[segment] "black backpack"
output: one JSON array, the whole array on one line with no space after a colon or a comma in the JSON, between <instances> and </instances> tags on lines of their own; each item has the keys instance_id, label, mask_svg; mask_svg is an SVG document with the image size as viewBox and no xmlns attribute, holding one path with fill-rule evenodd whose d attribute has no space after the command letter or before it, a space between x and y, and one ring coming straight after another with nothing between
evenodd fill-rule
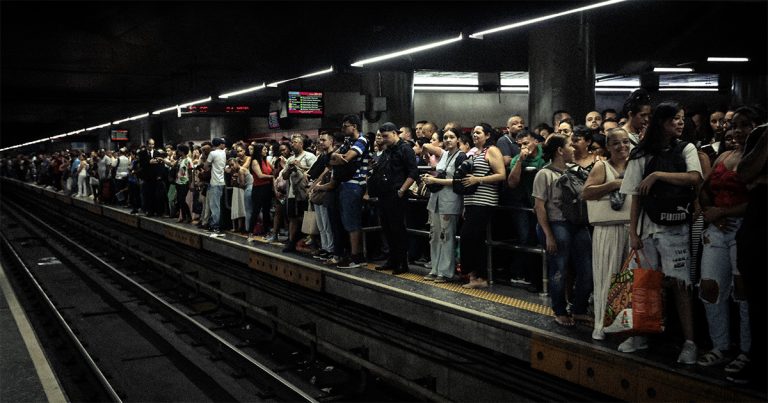
<instances>
[{"instance_id":1,"label":"black backpack","mask_svg":"<svg viewBox=\"0 0 768 403\"><path fill-rule=\"evenodd\" d=\"M669 226L689 223L691 216L691 206L696 194L693 186L682 186L674 185L661 181L656 181L647 195L640 197L641 208L646 212L651 221L659 225ZM643 175L643 179L654 172L687 172L687 168L683 150L689 143L676 140L671 147L654 156L650 157L646 163Z\"/></svg>"},{"instance_id":2,"label":"black backpack","mask_svg":"<svg viewBox=\"0 0 768 403\"><path fill-rule=\"evenodd\" d=\"M587 203L581 196L584 185L589 173L588 171L577 165L565 170L559 178L555 181L555 186L559 188L562 194L562 201L561 208L564 218L569 222L576 225L588 225ZM554 171L555 170L547 166L547 168Z\"/></svg>"}]
</instances>

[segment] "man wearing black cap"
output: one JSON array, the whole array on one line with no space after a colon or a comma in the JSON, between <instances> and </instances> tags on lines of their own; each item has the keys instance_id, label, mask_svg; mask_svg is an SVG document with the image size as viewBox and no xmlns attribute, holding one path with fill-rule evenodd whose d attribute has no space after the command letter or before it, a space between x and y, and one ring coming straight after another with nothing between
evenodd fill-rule
<instances>
[{"instance_id":1,"label":"man wearing black cap","mask_svg":"<svg viewBox=\"0 0 768 403\"><path fill-rule=\"evenodd\" d=\"M407 246L407 234L404 213L407 207L407 200L406 191L418 178L418 171L414 151L406 142L399 138L399 131L393 123L387 121L379 129L385 150L379 158L375 168L383 171L373 174L380 177L387 176L389 185L378 189L378 209L381 219L384 235L390 247L389 257L384 266L377 268L377 270L393 270L393 275L408 272Z\"/></svg>"}]
</instances>

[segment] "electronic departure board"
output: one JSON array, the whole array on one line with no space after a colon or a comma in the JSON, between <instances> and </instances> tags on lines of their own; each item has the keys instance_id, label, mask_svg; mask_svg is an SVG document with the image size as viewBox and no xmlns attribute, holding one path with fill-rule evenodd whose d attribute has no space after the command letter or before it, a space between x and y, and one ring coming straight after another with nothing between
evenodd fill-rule
<instances>
[{"instance_id":1,"label":"electronic departure board","mask_svg":"<svg viewBox=\"0 0 768 403\"><path fill-rule=\"evenodd\" d=\"M293 115L315 117L319 117L323 115L323 92L303 91L288 91L288 98L287 102L288 106L288 114Z\"/></svg>"},{"instance_id":2,"label":"electronic departure board","mask_svg":"<svg viewBox=\"0 0 768 403\"><path fill-rule=\"evenodd\" d=\"M241 115L248 116L256 114L256 109L254 105L246 104L229 104L212 103L208 104L193 105L181 108L181 116L220 116Z\"/></svg>"},{"instance_id":3,"label":"electronic departure board","mask_svg":"<svg viewBox=\"0 0 768 403\"><path fill-rule=\"evenodd\" d=\"M128 130L126 129L112 129L110 134L112 135L110 137L111 141L128 141Z\"/></svg>"}]
</instances>

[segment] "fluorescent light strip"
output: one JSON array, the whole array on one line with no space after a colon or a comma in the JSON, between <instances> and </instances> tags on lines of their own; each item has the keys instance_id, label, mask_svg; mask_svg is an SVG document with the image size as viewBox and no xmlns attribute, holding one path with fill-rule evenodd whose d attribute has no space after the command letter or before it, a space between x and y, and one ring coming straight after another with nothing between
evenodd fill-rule
<instances>
[{"instance_id":1,"label":"fluorescent light strip","mask_svg":"<svg viewBox=\"0 0 768 403\"><path fill-rule=\"evenodd\" d=\"M127 121L132 120L129 118L125 118L120 120L114 121L112 123L113 125L117 125Z\"/></svg>"},{"instance_id":2,"label":"fluorescent light strip","mask_svg":"<svg viewBox=\"0 0 768 403\"><path fill-rule=\"evenodd\" d=\"M228 97L239 95L256 91L263 89L266 86L264 82L262 84L258 86L232 92L219 95L219 98L230 98Z\"/></svg>"},{"instance_id":3,"label":"fluorescent light strip","mask_svg":"<svg viewBox=\"0 0 768 403\"><path fill-rule=\"evenodd\" d=\"M274 88L281 84L291 81L320 75L330 73L334 71L332 66L327 69L293 78L286 80L279 81L268 84L265 86Z\"/></svg>"},{"instance_id":4,"label":"fluorescent light strip","mask_svg":"<svg viewBox=\"0 0 768 403\"><path fill-rule=\"evenodd\" d=\"M145 113L143 114L137 115L129 118L129 120L136 120L148 117L150 115L149 113Z\"/></svg>"},{"instance_id":5,"label":"fluorescent light strip","mask_svg":"<svg viewBox=\"0 0 768 403\"><path fill-rule=\"evenodd\" d=\"M671 67L657 67L652 71L657 72L693 72L692 68Z\"/></svg>"},{"instance_id":6,"label":"fluorescent light strip","mask_svg":"<svg viewBox=\"0 0 768 403\"><path fill-rule=\"evenodd\" d=\"M467 92L478 91L478 86L415 86L412 88L416 91L463 91Z\"/></svg>"},{"instance_id":7,"label":"fluorescent light strip","mask_svg":"<svg viewBox=\"0 0 768 403\"><path fill-rule=\"evenodd\" d=\"M352 63L351 66L356 67L361 67L367 64L375 63L381 61L390 59L405 55L419 52L453 43L463 39L463 34L460 33L457 37L450 39L431 43L380 56L375 57L362 60Z\"/></svg>"},{"instance_id":8,"label":"fluorescent light strip","mask_svg":"<svg viewBox=\"0 0 768 403\"><path fill-rule=\"evenodd\" d=\"M718 88L705 87L701 88L681 87L662 87L664 88L659 88L659 91L681 91L702 92L717 92Z\"/></svg>"},{"instance_id":9,"label":"fluorescent light strip","mask_svg":"<svg viewBox=\"0 0 768 403\"><path fill-rule=\"evenodd\" d=\"M512 29L536 23L543 21L560 17L567 15L589 10L592 9L611 5L623 2L624 0L610 0L570 10L565 11L558 13L536 18L491 29L471 34L469 37L475 39L482 39L484 35Z\"/></svg>"},{"instance_id":10,"label":"fluorescent light strip","mask_svg":"<svg viewBox=\"0 0 768 403\"><path fill-rule=\"evenodd\" d=\"M659 86L662 88L671 87L718 87L718 83L716 82L693 82L691 83L667 83Z\"/></svg>"},{"instance_id":11,"label":"fluorescent light strip","mask_svg":"<svg viewBox=\"0 0 768 403\"><path fill-rule=\"evenodd\" d=\"M179 104L174 106L158 110L152 112L153 115L158 115L162 113L171 111L175 110L179 108Z\"/></svg>"},{"instance_id":12,"label":"fluorescent light strip","mask_svg":"<svg viewBox=\"0 0 768 403\"><path fill-rule=\"evenodd\" d=\"M65 137L69 135L68 133L63 133L65 134L62 134L50 137L51 141L52 140Z\"/></svg>"},{"instance_id":13,"label":"fluorescent light strip","mask_svg":"<svg viewBox=\"0 0 768 403\"><path fill-rule=\"evenodd\" d=\"M750 60L749 58L743 57L708 57L707 60L709 62L749 62Z\"/></svg>"},{"instance_id":14,"label":"fluorescent light strip","mask_svg":"<svg viewBox=\"0 0 768 403\"><path fill-rule=\"evenodd\" d=\"M596 87L594 92L631 92L637 88L638 87Z\"/></svg>"},{"instance_id":15,"label":"fluorescent light strip","mask_svg":"<svg viewBox=\"0 0 768 403\"><path fill-rule=\"evenodd\" d=\"M93 126L85 129L84 131L88 131L98 129L109 126L113 123L112 122L108 122L97 126Z\"/></svg>"},{"instance_id":16,"label":"fluorescent light strip","mask_svg":"<svg viewBox=\"0 0 768 403\"><path fill-rule=\"evenodd\" d=\"M194 105L211 101L212 98L210 97L207 98L194 101L179 105L179 108L182 108Z\"/></svg>"},{"instance_id":17,"label":"fluorescent light strip","mask_svg":"<svg viewBox=\"0 0 768 403\"><path fill-rule=\"evenodd\" d=\"M501 86L501 91L506 92L528 92L530 91L529 86Z\"/></svg>"},{"instance_id":18,"label":"fluorescent light strip","mask_svg":"<svg viewBox=\"0 0 768 403\"><path fill-rule=\"evenodd\" d=\"M79 130L68 132L67 135L73 135L81 133L87 130L85 129L79 129Z\"/></svg>"}]
</instances>

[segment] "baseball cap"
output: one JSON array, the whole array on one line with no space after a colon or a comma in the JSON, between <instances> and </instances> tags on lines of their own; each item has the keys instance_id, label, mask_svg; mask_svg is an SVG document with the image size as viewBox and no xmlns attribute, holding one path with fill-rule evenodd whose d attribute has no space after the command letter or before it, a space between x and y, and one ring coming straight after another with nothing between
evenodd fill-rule
<instances>
[{"instance_id":1,"label":"baseball cap","mask_svg":"<svg viewBox=\"0 0 768 403\"><path fill-rule=\"evenodd\" d=\"M400 132L399 128L393 123L391 122L385 122L379 129L379 131L384 132L395 132L399 134Z\"/></svg>"},{"instance_id":2,"label":"baseball cap","mask_svg":"<svg viewBox=\"0 0 768 403\"><path fill-rule=\"evenodd\" d=\"M215 138L213 139L212 140L212 145L215 147L217 147L223 144L225 144L224 140L221 138Z\"/></svg>"}]
</instances>

